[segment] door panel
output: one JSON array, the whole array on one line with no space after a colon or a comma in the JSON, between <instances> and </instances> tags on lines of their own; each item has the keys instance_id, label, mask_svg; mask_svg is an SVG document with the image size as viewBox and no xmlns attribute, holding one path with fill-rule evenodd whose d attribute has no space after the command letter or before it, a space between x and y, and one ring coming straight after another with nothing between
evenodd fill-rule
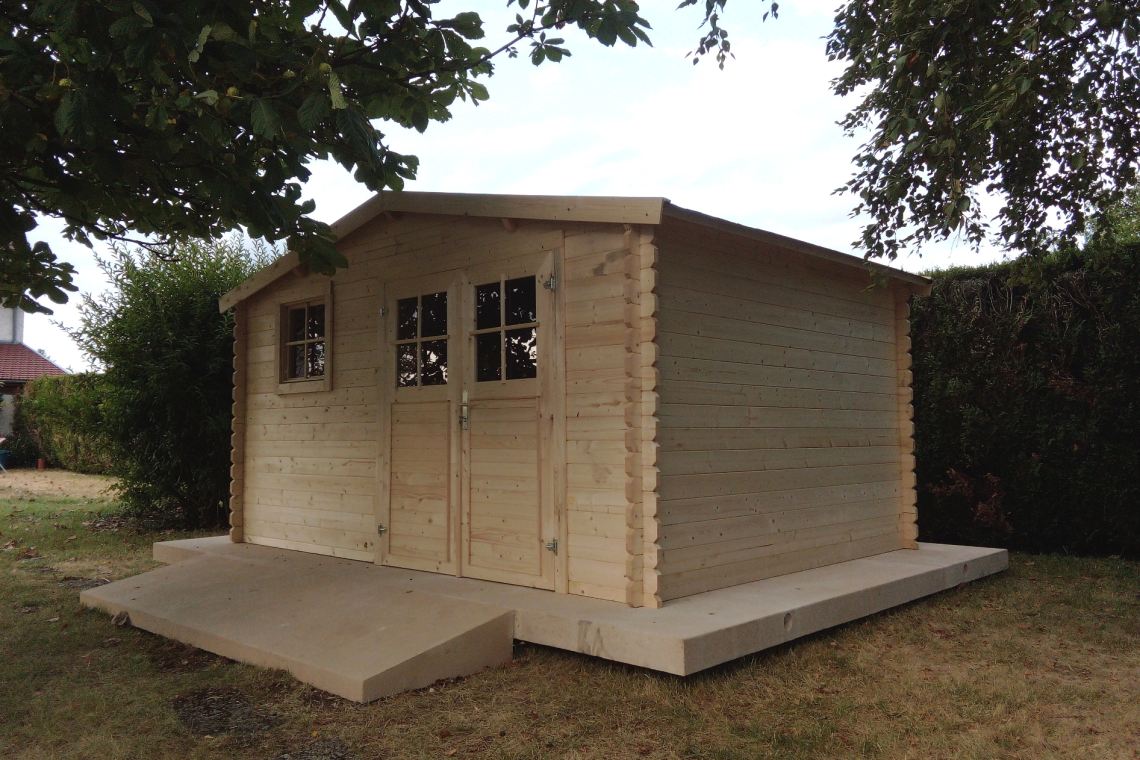
<instances>
[{"instance_id":1,"label":"door panel","mask_svg":"<svg viewBox=\"0 0 1140 760\"><path fill-rule=\"evenodd\" d=\"M489 579L545 587L543 522L541 512L541 489L537 398L477 400L470 404L467 455L469 478L466 574Z\"/></svg>"},{"instance_id":2,"label":"door panel","mask_svg":"<svg viewBox=\"0 0 1140 760\"><path fill-rule=\"evenodd\" d=\"M554 253L545 251L482 266L440 273L388 285L382 374L387 402L388 479L377 515L382 532L379 561L383 564L547 589L555 588L556 547L559 531L548 451L557 435L565 435L555 422L548 372L557 351L553 293Z\"/></svg>"},{"instance_id":3,"label":"door panel","mask_svg":"<svg viewBox=\"0 0 1140 760\"><path fill-rule=\"evenodd\" d=\"M385 387L382 397L387 399L388 481L382 493L378 523L385 531L380 541L381 564L405 568L453 574L458 574L460 471L456 404L462 379L454 373L461 367L461 341L452 340L459 323L459 273L449 272L389 284L386 288L387 300L381 377Z\"/></svg>"},{"instance_id":4,"label":"door panel","mask_svg":"<svg viewBox=\"0 0 1140 760\"><path fill-rule=\"evenodd\" d=\"M451 454L452 416L450 403L445 401L422 403L393 403L391 411L391 479L388 542L388 555L395 563L406 565L402 560L413 560L414 566L438 570L451 562Z\"/></svg>"}]
</instances>

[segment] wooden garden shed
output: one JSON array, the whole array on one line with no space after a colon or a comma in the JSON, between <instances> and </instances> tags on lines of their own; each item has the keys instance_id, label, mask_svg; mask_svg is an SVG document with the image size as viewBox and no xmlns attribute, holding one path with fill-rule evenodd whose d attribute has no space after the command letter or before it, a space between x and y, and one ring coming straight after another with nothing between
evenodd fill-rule
<instances>
[{"instance_id":1,"label":"wooden garden shed","mask_svg":"<svg viewBox=\"0 0 1140 760\"><path fill-rule=\"evenodd\" d=\"M220 299L221 310L236 309L231 540L656 607L671 599L916 546L908 320L908 298L928 290L927 279L807 243L682 209L661 198L540 197L403 192L379 194L334 225L349 266L331 278L310 273L288 254Z\"/></svg>"}]
</instances>

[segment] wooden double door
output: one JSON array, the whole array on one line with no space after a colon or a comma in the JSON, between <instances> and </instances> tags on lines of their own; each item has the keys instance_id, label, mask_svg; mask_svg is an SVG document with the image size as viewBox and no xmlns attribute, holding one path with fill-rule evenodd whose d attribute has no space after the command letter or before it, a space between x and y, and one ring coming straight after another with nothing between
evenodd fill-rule
<instances>
[{"instance_id":1,"label":"wooden double door","mask_svg":"<svg viewBox=\"0 0 1140 760\"><path fill-rule=\"evenodd\" d=\"M556 329L554 252L543 252L488 265L446 272L386 286L383 394L387 408L387 479L379 499L380 564L550 589L554 588L558 525L555 517L551 444L556 431L551 389L560 330Z\"/></svg>"}]
</instances>

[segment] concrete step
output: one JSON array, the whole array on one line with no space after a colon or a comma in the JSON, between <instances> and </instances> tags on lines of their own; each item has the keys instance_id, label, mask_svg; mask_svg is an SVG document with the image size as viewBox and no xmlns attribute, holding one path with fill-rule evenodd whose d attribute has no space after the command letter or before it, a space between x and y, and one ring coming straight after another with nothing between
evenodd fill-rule
<instances>
[{"instance_id":1,"label":"concrete step","mask_svg":"<svg viewBox=\"0 0 1140 760\"><path fill-rule=\"evenodd\" d=\"M283 551L262 560L189 550L173 565L82 592L81 603L115 615L126 611L133 626L239 661L289 671L299 679L344 698L365 702L393 693L423 687L443 678L467 675L512 658L514 614L512 609L391 586L370 585L365 588L353 580L353 568L343 561Z\"/></svg>"}]
</instances>

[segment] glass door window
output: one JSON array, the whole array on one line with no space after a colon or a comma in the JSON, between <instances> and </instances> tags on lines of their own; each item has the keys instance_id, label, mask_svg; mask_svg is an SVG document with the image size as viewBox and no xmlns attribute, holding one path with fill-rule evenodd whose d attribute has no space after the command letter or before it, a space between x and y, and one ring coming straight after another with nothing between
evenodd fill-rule
<instances>
[{"instance_id":1,"label":"glass door window","mask_svg":"<svg viewBox=\"0 0 1140 760\"><path fill-rule=\"evenodd\" d=\"M397 300L396 308L396 366L397 388L409 387L446 385L448 381L448 317L447 291Z\"/></svg>"},{"instance_id":2,"label":"glass door window","mask_svg":"<svg viewBox=\"0 0 1140 760\"><path fill-rule=\"evenodd\" d=\"M537 342L538 326L536 277L530 276L483 284L475 286L475 381L482 382L537 378Z\"/></svg>"}]
</instances>

